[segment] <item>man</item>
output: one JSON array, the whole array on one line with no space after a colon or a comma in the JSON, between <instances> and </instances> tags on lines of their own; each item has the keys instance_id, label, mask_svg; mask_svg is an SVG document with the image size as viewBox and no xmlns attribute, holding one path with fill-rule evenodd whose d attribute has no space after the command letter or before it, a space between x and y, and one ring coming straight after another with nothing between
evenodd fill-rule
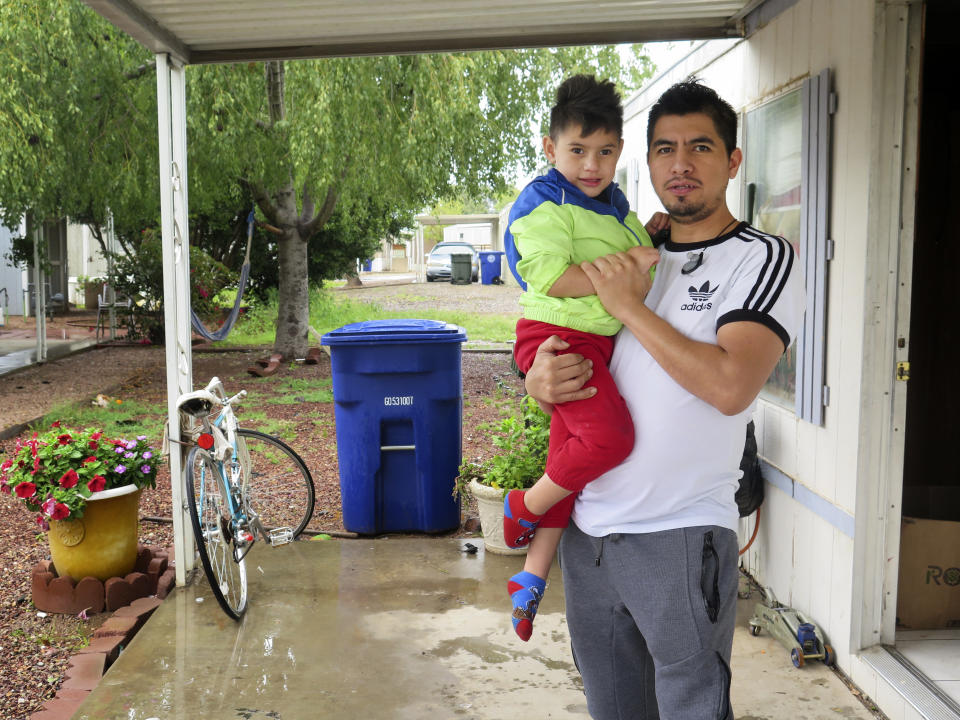
<instances>
[{"instance_id":1,"label":"man","mask_svg":"<svg viewBox=\"0 0 960 720\"><path fill-rule=\"evenodd\" d=\"M745 431L757 394L800 326L803 308L802 282L791 244L737 221L726 205L725 192L743 160L735 145L737 118L731 107L707 87L691 80L669 88L649 112L647 163L653 187L670 215L670 237L658 251L644 247L582 264L606 310L623 323L609 368L631 413L637 434L634 449L624 462L587 486L578 498L560 552L574 656L583 677L590 713L595 720L727 720L733 717L729 701L729 663L735 617L738 513L735 499ZM557 354L567 346L556 337L542 344L527 378L527 391L543 403L567 402L592 396L596 389L581 387L590 375L589 363L574 354ZM658 264L652 283L647 270Z\"/></svg>"}]
</instances>

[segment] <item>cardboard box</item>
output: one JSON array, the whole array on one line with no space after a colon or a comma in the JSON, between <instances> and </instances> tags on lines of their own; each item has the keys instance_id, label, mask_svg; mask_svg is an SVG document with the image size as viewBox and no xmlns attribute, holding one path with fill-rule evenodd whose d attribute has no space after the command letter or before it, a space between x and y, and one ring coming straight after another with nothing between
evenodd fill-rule
<instances>
[{"instance_id":1,"label":"cardboard box","mask_svg":"<svg viewBox=\"0 0 960 720\"><path fill-rule=\"evenodd\" d=\"M960 627L960 522L920 519L903 517L901 529L899 581L898 587L897 624L910 629L927 629Z\"/></svg>"}]
</instances>

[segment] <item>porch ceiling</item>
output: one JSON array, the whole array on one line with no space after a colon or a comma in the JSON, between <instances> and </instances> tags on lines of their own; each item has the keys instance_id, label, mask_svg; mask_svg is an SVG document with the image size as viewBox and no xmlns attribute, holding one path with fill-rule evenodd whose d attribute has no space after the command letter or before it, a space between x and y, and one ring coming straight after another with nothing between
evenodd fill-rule
<instances>
[{"instance_id":1,"label":"porch ceiling","mask_svg":"<svg viewBox=\"0 0 960 720\"><path fill-rule=\"evenodd\" d=\"M475 50L501 48L638 42L742 36L749 27L749 14L759 15L762 0L390 0L119 0L83 0L88 5L155 53L167 53L188 64L256 60L375 54Z\"/></svg>"}]
</instances>

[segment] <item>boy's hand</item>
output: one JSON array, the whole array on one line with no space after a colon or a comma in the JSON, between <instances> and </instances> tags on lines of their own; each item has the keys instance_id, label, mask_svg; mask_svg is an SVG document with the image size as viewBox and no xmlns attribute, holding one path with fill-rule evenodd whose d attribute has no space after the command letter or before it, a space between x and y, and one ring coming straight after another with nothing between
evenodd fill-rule
<instances>
[{"instance_id":1,"label":"boy's hand","mask_svg":"<svg viewBox=\"0 0 960 720\"><path fill-rule=\"evenodd\" d=\"M659 260L659 252L653 248L640 246L631 248L627 253L617 253L597 258L593 263L585 262L580 265L596 289L598 298L610 314L621 321L625 321L632 309L638 305L642 305L652 285L650 270Z\"/></svg>"},{"instance_id":2,"label":"boy's hand","mask_svg":"<svg viewBox=\"0 0 960 720\"><path fill-rule=\"evenodd\" d=\"M662 212L655 212L644 226L651 238L658 232L669 227L669 214Z\"/></svg>"},{"instance_id":3,"label":"boy's hand","mask_svg":"<svg viewBox=\"0 0 960 720\"><path fill-rule=\"evenodd\" d=\"M592 362L575 353L557 355L570 345L556 336L551 336L539 346L533 364L526 374L525 383L526 390L546 412L550 412L547 407L560 403L589 398L596 394L596 387L582 388L592 375Z\"/></svg>"}]
</instances>

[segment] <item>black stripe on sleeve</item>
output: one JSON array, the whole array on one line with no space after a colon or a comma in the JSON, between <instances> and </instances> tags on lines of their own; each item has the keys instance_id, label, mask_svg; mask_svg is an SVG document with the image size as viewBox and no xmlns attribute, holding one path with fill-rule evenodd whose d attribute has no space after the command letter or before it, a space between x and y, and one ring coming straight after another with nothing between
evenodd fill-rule
<instances>
[{"instance_id":1,"label":"black stripe on sleeve","mask_svg":"<svg viewBox=\"0 0 960 720\"><path fill-rule=\"evenodd\" d=\"M766 248L766 258L757 277L756 281L744 303L742 308L746 309L751 307L754 297L757 293L765 276L772 259L772 248L769 242L765 237L759 238Z\"/></svg>"},{"instance_id":2,"label":"black stripe on sleeve","mask_svg":"<svg viewBox=\"0 0 960 720\"><path fill-rule=\"evenodd\" d=\"M778 321L771 316L755 310L745 309L737 309L726 313L717 319L716 328L718 332L722 326L736 322L755 322L763 325L775 333L781 340L784 346L784 352L790 346L790 338L789 334Z\"/></svg>"},{"instance_id":3,"label":"black stripe on sleeve","mask_svg":"<svg viewBox=\"0 0 960 720\"><path fill-rule=\"evenodd\" d=\"M768 313L779 298L787 282L791 272L794 261L795 255L792 245L783 238L778 238L782 248L786 250L787 260L786 266L777 286L766 305L760 311L764 313Z\"/></svg>"},{"instance_id":4,"label":"black stripe on sleeve","mask_svg":"<svg viewBox=\"0 0 960 720\"><path fill-rule=\"evenodd\" d=\"M766 279L762 290L751 307L754 309L761 310L763 305L774 286L780 273L785 253L782 241L778 238L769 236L762 240L768 248L768 258L774 257L773 266L768 275L764 275Z\"/></svg>"}]
</instances>

